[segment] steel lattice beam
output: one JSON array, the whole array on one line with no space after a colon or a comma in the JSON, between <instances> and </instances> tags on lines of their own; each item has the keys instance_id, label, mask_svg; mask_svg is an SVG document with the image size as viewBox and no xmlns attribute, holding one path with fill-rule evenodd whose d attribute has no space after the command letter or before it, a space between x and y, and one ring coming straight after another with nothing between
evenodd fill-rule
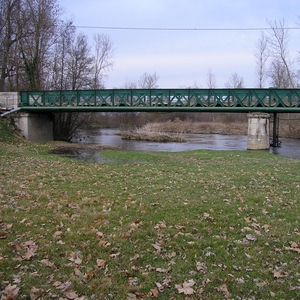
<instances>
[{"instance_id":1,"label":"steel lattice beam","mask_svg":"<svg viewBox=\"0 0 300 300\"><path fill-rule=\"evenodd\" d=\"M249 112L254 111L271 112L300 112L300 89L248 89L243 89L115 89L93 90L61 91L37 91L33 92L27 91L21 92L21 99L20 106L22 111L43 111L47 112L68 111L86 111L111 112L116 111L120 112L133 111L152 111L213 112Z\"/></svg>"}]
</instances>

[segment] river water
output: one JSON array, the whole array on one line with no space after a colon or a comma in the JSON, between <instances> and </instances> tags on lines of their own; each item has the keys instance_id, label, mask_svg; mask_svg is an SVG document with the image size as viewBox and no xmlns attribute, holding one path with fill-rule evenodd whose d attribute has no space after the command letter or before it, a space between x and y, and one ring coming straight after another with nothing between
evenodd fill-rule
<instances>
[{"instance_id":1,"label":"river water","mask_svg":"<svg viewBox=\"0 0 300 300\"><path fill-rule=\"evenodd\" d=\"M175 152L203 149L214 150L247 150L247 136L233 135L207 134L183 134L188 141L184 143L164 143L129 140L122 140L120 135L114 135L115 129L100 129L98 130L81 130L79 133L77 138L72 141L74 142L88 144L97 144L105 146L114 146L125 150L146 151L158 151ZM281 138L281 147L274 148L270 147L270 152L280 156L297 159L300 159L300 140ZM89 158L88 150L84 153L80 153L81 159Z\"/></svg>"}]
</instances>

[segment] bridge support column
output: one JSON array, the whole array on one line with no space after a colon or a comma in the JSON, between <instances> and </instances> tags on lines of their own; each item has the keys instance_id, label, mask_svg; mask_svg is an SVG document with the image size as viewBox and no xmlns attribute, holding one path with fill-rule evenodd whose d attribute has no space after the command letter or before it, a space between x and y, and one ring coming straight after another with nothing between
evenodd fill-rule
<instances>
[{"instance_id":1,"label":"bridge support column","mask_svg":"<svg viewBox=\"0 0 300 300\"><path fill-rule=\"evenodd\" d=\"M249 113L248 116L248 136L247 149L250 150L266 150L270 148L270 142L269 125L270 115L266 113Z\"/></svg>"},{"instance_id":2,"label":"bridge support column","mask_svg":"<svg viewBox=\"0 0 300 300\"><path fill-rule=\"evenodd\" d=\"M48 114L25 113L20 113L13 116L14 121L16 125L26 139L30 141L39 142L52 141L54 140L53 135L53 122Z\"/></svg>"}]
</instances>

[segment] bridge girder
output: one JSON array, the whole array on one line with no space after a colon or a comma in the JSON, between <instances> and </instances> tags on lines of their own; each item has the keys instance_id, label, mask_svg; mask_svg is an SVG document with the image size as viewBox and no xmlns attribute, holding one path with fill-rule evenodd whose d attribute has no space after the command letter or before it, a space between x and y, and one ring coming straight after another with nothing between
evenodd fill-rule
<instances>
[{"instance_id":1,"label":"bridge girder","mask_svg":"<svg viewBox=\"0 0 300 300\"><path fill-rule=\"evenodd\" d=\"M21 92L21 99L20 106L23 111L47 112L64 112L68 111L95 112L204 112L267 112L271 113L292 112L300 112L300 89L248 89L243 89L115 89L93 90L59 91L27 91Z\"/></svg>"}]
</instances>

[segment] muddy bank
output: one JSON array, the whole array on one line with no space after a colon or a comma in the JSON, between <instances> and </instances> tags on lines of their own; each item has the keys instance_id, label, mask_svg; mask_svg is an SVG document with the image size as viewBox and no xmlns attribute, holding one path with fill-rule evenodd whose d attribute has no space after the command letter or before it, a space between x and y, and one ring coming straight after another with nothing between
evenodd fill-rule
<instances>
[{"instance_id":1,"label":"muddy bank","mask_svg":"<svg viewBox=\"0 0 300 300\"><path fill-rule=\"evenodd\" d=\"M121 149L120 147L95 144L88 144L72 143L61 141L55 141L53 142L49 142L49 144L51 148L49 152L53 154L66 154L72 153L75 151L82 151L86 150L93 151L97 152L103 150L116 150Z\"/></svg>"}]
</instances>

